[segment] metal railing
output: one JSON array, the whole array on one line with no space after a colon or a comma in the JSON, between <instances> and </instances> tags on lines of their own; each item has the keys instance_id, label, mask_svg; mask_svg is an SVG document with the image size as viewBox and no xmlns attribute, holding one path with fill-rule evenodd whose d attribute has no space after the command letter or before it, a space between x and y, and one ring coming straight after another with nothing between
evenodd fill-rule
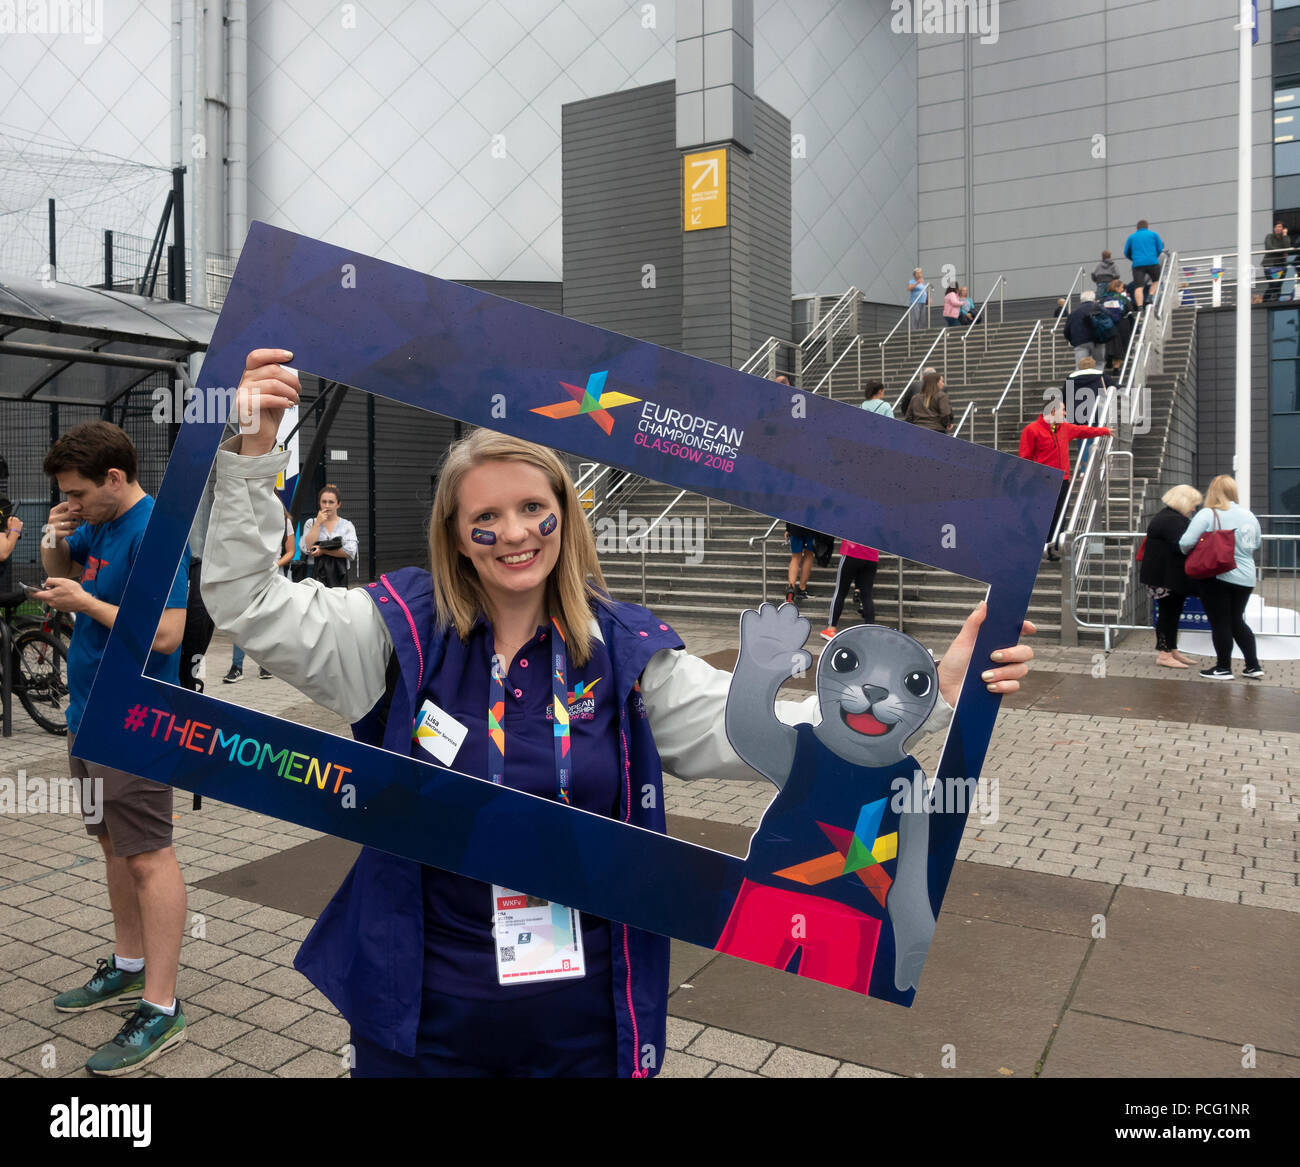
<instances>
[{"instance_id":1,"label":"metal railing","mask_svg":"<svg viewBox=\"0 0 1300 1167\"><path fill-rule=\"evenodd\" d=\"M1031 347L1037 340L1038 348L1038 376L1041 380L1042 368L1042 320L1037 320L1034 325L1018 360L1001 395L991 411L993 424L993 448L998 449L1000 413L1018 375L1020 379L1017 415L1017 425L1024 421L1024 366Z\"/></svg>"},{"instance_id":2,"label":"metal railing","mask_svg":"<svg viewBox=\"0 0 1300 1167\"><path fill-rule=\"evenodd\" d=\"M946 378L947 373L946 352L946 342L950 329L946 328L941 329L909 378L894 403L893 407L896 411L912 384L922 375L935 348L942 344L943 348L943 355L941 359L943 364L943 374Z\"/></svg>"},{"instance_id":3,"label":"metal railing","mask_svg":"<svg viewBox=\"0 0 1300 1167\"><path fill-rule=\"evenodd\" d=\"M1099 587L1072 589L1063 617L1068 616L1074 627L1102 632L1106 650L1111 649L1113 633L1124 631L1147 631L1152 629L1150 598L1146 589L1136 583L1136 550L1147 533L1130 528L1125 530L1084 530L1073 535L1066 561L1076 574L1099 580ZM1247 608L1247 622L1256 635L1300 639L1300 533L1263 534L1258 554L1254 593L1260 603ZM1133 582L1121 590L1117 600L1107 600L1111 588L1104 585L1126 578ZM1297 516L1284 516L1295 522Z\"/></svg>"},{"instance_id":4,"label":"metal railing","mask_svg":"<svg viewBox=\"0 0 1300 1167\"><path fill-rule=\"evenodd\" d=\"M761 580L762 602L766 603L768 598L767 544L775 538L783 540L785 535L774 536L775 528L784 521L778 518L773 520L770 526L762 534L751 537L747 542L748 546L752 550L756 542L760 544L761 552L762 573Z\"/></svg>"},{"instance_id":5,"label":"metal railing","mask_svg":"<svg viewBox=\"0 0 1300 1167\"><path fill-rule=\"evenodd\" d=\"M1070 615L1077 608L1080 589L1092 585L1093 573L1085 573L1073 549L1077 533L1093 530L1099 507L1108 528L1112 503L1125 496L1131 525L1136 504L1131 451L1127 448L1137 410L1145 407L1146 380L1153 355L1161 353L1175 302L1175 291L1167 277L1177 264L1177 253L1165 253L1157 295L1151 307L1142 313L1128 345L1118 387L1109 387L1092 402L1088 425L1109 424L1113 432L1108 436L1085 440L1062 512L1049 536L1048 547L1066 551L1062 557L1061 626L1062 644L1075 643L1077 626ZM1127 464L1127 496L1114 493L1114 462L1122 460ZM1122 606L1134 590L1127 572L1115 580L1118 591L1117 603Z\"/></svg>"},{"instance_id":6,"label":"metal railing","mask_svg":"<svg viewBox=\"0 0 1300 1167\"><path fill-rule=\"evenodd\" d=\"M1211 255L1181 256L1173 272L1179 305L1206 308L1232 306L1236 304L1239 272L1236 248ZM1265 263L1265 256L1271 252L1265 248L1253 249L1249 254L1251 295L1260 295L1265 303L1283 300L1287 282L1291 283L1290 295L1284 298L1294 300L1300 287L1300 241L1293 249L1288 249L1288 262L1279 265L1274 262ZM1269 269L1278 272L1273 277L1267 274ZM1288 277L1288 270L1295 271L1295 276Z\"/></svg>"},{"instance_id":7,"label":"metal railing","mask_svg":"<svg viewBox=\"0 0 1300 1167\"><path fill-rule=\"evenodd\" d=\"M856 384L860 388L862 384L861 371L862 336L855 334L848 347L844 349L827 371L810 391L813 395L819 393L823 385L827 385L827 396L831 395L831 379L836 370L845 359L856 353Z\"/></svg>"},{"instance_id":8,"label":"metal railing","mask_svg":"<svg viewBox=\"0 0 1300 1167\"><path fill-rule=\"evenodd\" d=\"M995 292L999 293L999 324L1004 322L1003 309L1004 311L1005 277L1000 274L972 319L965 332L962 339L962 359L963 381L968 380L967 365L967 342L972 334L976 325L980 322L983 315ZM983 330L984 352L988 352L988 328L986 320Z\"/></svg>"},{"instance_id":9,"label":"metal railing","mask_svg":"<svg viewBox=\"0 0 1300 1167\"><path fill-rule=\"evenodd\" d=\"M861 291L855 287L850 287L799 343L801 362L803 368L820 358L830 362L834 355L834 343L846 326L857 336L858 308L861 298Z\"/></svg>"},{"instance_id":10,"label":"metal railing","mask_svg":"<svg viewBox=\"0 0 1300 1167\"><path fill-rule=\"evenodd\" d=\"M789 370L794 387L802 387L803 369L821 357L829 361L833 356L835 343L847 329L857 338L858 315L861 293L856 287L849 287L799 342L770 336L739 367L738 371L773 379L778 373L778 354L783 348L791 351Z\"/></svg>"},{"instance_id":11,"label":"metal railing","mask_svg":"<svg viewBox=\"0 0 1300 1167\"><path fill-rule=\"evenodd\" d=\"M791 370L797 385L801 373L800 348L796 342L772 336L767 338L751 356L740 366L738 371L773 379L777 372L777 354L782 347L793 350L795 356L791 364Z\"/></svg>"},{"instance_id":12,"label":"metal railing","mask_svg":"<svg viewBox=\"0 0 1300 1167\"><path fill-rule=\"evenodd\" d=\"M974 419L978 412L978 408L972 400L966 406L960 419L950 435L954 438L962 437L962 431L969 419L970 429L966 440L975 442L974 432L975 428Z\"/></svg>"},{"instance_id":13,"label":"metal railing","mask_svg":"<svg viewBox=\"0 0 1300 1167\"><path fill-rule=\"evenodd\" d=\"M905 323L907 324L907 352L910 357L912 351L911 342L913 329L912 322L914 305L909 304L903 314L879 344L881 367L881 381L885 380L886 373L885 354L886 347L900 327ZM930 325L930 314L931 306L927 291L927 300L925 304L926 322L927 330Z\"/></svg>"},{"instance_id":14,"label":"metal railing","mask_svg":"<svg viewBox=\"0 0 1300 1167\"><path fill-rule=\"evenodd\" d=\"M1063 328L1066 320L1070 314L1074 290L1084 278L1084 265L1079 266L1064 298L1065 302L1064 310L1058 310L1049 332L1050 340L1049 344L1051 361L1051 377L1056 377L1056 353L1055 334L1058 328Z\"/></svg>"}]
</instances>

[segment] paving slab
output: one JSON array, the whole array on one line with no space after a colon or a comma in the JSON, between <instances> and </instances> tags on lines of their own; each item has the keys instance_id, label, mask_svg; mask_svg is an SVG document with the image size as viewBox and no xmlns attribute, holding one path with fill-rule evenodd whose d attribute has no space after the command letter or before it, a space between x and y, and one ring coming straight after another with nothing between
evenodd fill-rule
<instances>
[{"instance_id":1,"label":"paving slab","mask_svg":"<svg viewBox=\"0 0 1300 1167\"><path fill-rule=\"evenodd\" d=\"M1104 914L1116 891L1112 885L1089 883L1063 876L1027 872L960 860L955 866L941 909L941 916L959 916L966 919L988 920L1091 938L1094 915Z\"/></svg>"},{"instance_id":2,"label":"paving slab","mask_svg":"<svg viewBox=\"0 0 1300 1167\"><path fill-rule=\"evenodd\" d=\"M201 889L250 901L250 907L271 907L298 917L317 918L347 874L360 850L359 844L326 835L272 855L236 866L199 882L196 886ZM257 923L258 916L253 918L253 926L268 927Z\"/></svg>"},{"instance_id":3,"label":"paving slab","mask_svg":"<svg viewBox=\"0 0 1300 1167\"><path fill-rule=\"evenodd\" d=\"M670 995L669 1010L676 1016L842 1060L910 1076L993 1076L1005 1067L1026 1078L1033 1074L1091 941L1065 934L949 915L941 919L913 1008L906 1009L722 955L694 977L692 990L679 989ZM941 1065L948 1045L956 1048L956 1066L948 1070Z\"/></svg>"},{"instance_id":4,"label":"paving slab","mask_svg":"<svg viewBox=\"0 0 1300 1167\"><path fill-rule=\"evenodd\" d=\"M1106 939L1098 941L1071 1004L1072 1008L1127 1021L1228 1042L1238 1047L1246 1043L1300 1057L1300 924L1295 914L1165 894L1120 886L1106 918Z\"/></svg>"},{"instance_id":5,"label":"paving slab","mask_svg":"<svg viewBox=\"0 0 1300 1167\"><path fill-rule=\"evenodd\" d=\"M1064 1017L1043 1067L1042 1078L1300 1078L1300 1059L1276 1052L1256 1050L1254 1068L1243 1067L1243 1046L1071 1010Z\"/></svg>"},{"instance_id":6,"label":"paving slab","mask_svg":"<svg viewBox=\"0 0 1300 1167\"><path fill-rule=\"evenodd\" d=\"M1019 691L1003 698L1004 708L1058 713L1144 718L1207 726L1294 732L1297 726L1300 690L1288 687L1267 687L1239 680L1232 683L1206 682L1190 675L1170 680L1117 676L1109 673L1103 677L1036 670L1023 680Z\"/></svg>"}]
</instances>

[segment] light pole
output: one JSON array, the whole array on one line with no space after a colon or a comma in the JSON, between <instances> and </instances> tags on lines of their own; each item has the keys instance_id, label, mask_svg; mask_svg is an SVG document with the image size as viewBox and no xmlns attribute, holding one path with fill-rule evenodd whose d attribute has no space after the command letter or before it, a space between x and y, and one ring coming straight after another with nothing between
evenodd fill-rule
<instances>
[{"instance_id":1,"label":"light pole","mask_svg":"<svg viewBox=\"0 0 1300 1167\"><path fill-rule=\"evenodd\" d=\"M1242 0L1239 6L1240 20L1236 28L1239 35L1238 188L1238 281L1236 310L1235 445L1233 468L1240 504L1249 507L1250 473L1251 376L1250 357L1252 264L1250 223L1252 202L1251 182L1252 96L1252 48L1256 27L1255 0Z\"/></svg>"}]
</instances>

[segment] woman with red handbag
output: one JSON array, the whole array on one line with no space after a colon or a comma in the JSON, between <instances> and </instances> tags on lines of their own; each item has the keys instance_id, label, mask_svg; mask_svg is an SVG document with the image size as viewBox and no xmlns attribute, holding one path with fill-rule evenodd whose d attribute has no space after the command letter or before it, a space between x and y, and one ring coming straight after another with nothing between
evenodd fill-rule
<instances>
[{"instance_id":1,"label":"woman with red handbag","mask_svg":"<svg viewBox=\"0 0 1300 1167\"><path fill-rule=\"evenodd\" d=\"M1217 660L1214 666L1200 671L1202 677L1215 680L1232 680L1231 657L1234 640L1245 660L1242 676L1258 680L1264 675L1258 661L1254 634L1244 621L1244 611L1257 579L1253 553L1261 544L1261 528L1253 513L1239 504L1235 479L1222 474L1212 480L1205 497L1205 507L1194 516L1178 544L1188 555L1184 569L1189 577L1199 580L1199 590L1209 623Z\"/></svg>"},{"instance_id":2,"label":"woman with red handbag","mask_svg":"<svg viewBox=\"0 0 1300 1167\"><path fill-rule=\"evenodd\" d=\"M1157 665L1171 668L1186 668L1195 662L1177 650L1178 624L1187 595L1196 592L1196 582L1188 579L1184 567L1186 557L1178 544L1189 524L1189 518L1202 502L1202 494L1189 485L1181 484L1173 487L1162 496L1164 508L1153 517L1142 545L1140 580L1147 588L1155 614Z\"/></svg>"}]
</instances>

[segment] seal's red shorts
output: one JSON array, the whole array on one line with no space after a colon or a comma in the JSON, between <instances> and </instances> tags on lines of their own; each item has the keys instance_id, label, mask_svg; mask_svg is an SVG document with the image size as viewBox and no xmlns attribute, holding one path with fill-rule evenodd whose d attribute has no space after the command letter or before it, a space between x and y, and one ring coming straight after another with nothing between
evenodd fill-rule
<instances>
[{"instance_id":1,"label":"seal's red shorts","mask_svg":"<svg viewBox=\"0 0 1300 1167\"><path fill-rule=\"evenodd\" d=\"M780 969L786 969L797 952L801 953L797 970L803 976L865 994L868 989L882 922L843 904L798 891L779 889L745 880L715 950Z\"/></svg>"}]
</instances>

